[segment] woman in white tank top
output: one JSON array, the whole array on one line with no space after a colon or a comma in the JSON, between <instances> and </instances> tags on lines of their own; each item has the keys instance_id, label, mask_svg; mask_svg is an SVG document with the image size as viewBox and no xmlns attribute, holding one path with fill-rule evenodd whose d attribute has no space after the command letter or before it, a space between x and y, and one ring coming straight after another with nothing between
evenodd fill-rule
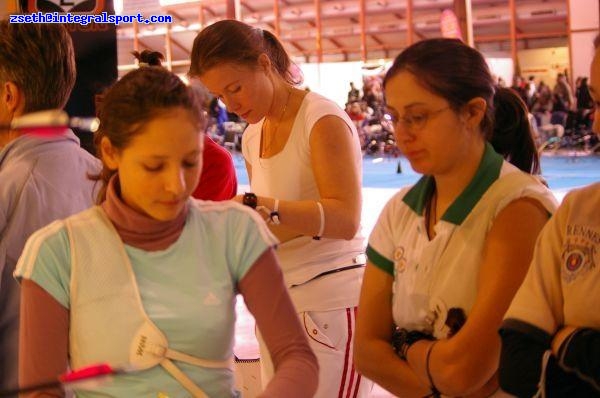
<instances>
[{"instance_id":1,"label":"woman in white tank top","mask_svg":"<svg viewBox=\"0 0 600 398\"><path fill-rule=\"evenodd\" d=\"M320 366L320 382L316 397L348 396L367 397L372 384L356 373L352 358L352 346L356 309L364 265L364 240L360 233L361 193L361 151L356 129L344 111L331 101L315 93L308 93L295 87L299 79L285 50L273 34L238 21L228 20L218 22L204 29L196 38L192 52L190 75L199 78L212 94L219 97L228 108L250 124L243 135L242 145L252 192L236 199L255 208L268 222L271 230L281 241L277 252L290 294ZM261 355L263 377L270 377L268 356Z\"/></svg>"}]
</instances>

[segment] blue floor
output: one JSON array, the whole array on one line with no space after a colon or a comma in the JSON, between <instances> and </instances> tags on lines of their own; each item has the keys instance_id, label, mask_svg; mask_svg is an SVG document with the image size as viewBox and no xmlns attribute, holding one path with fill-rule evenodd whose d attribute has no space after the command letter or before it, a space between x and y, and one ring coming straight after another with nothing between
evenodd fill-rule
<instances>
[{"instance_id":1,"label":"blue floor","mask_svg":"<svg viewBox=\"0 0 600 398\"><path fill-rule=\"evenodd\" d=\"M562 190L567 190L600 181L600 156L542 156L541 162L543 175L551 189ZM374 188L397 188L414 183L421 176L412 170L408 161L404 158L376 158L365 156L363 163L363 187ZM242 155L236 154L234 159L239 185L248 185L248 180ZM397 173L398 161L400 162L401 173Z\"/></svg>"}]
</instances>

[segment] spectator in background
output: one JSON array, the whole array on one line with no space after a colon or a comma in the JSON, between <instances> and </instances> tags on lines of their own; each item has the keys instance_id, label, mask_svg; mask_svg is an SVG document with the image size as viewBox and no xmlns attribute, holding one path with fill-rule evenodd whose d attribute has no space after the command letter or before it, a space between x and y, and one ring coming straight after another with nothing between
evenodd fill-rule
<instances>
[{"instance_id":1,"label":"spectator in background","mask_svg":"<svg viewBox=\"0 0 600 398\"><path fill-rule=\"evenodd\" d=\"M350 102L348 108L347 113L351 120L357 123L357 127L364 121L367 115L366 112L364 112L360 101L356 100L357 101Z\"/></svg>"},{"instance_id":2,"label":"spectator in background","mask_svg":"<svg viewBox=\"0 0 600 398\"><path fill-rule=\"evenodd\" d=\"M564 199L559 209L543 229L537 241L531 267L508 311L500 332L502 340L502 351L500 365L500 380L503 390L520 397L600 397L600 313L597 306L600 301L600 290L598 286L600 275L600 182L571 192ZM592 62L590 93L593 101L600 101L600 35L595 40L596 51ZM600 137L600 108L596 108L593 130Z\"/></svg>"},{"instance_id":3,"label":"spectator in background","mask_svg":"<svg viewBox=\"0 0 600 398\"><path fill-rule=\"evenodd\" d=\"M357 101L360 99L360 91L354 86L354 82L350 82L350 89L347 96L347 102L350 103Z\"/></svg>"},{"instance_id":4,"label":"spectator in background","mask_svg":"<svg viewBox=\"0 0 600 398\"><path fill-rule=\"evenodd\" d=\"M212 97L209 103L208 108L208 113L212 120L212 122L216 124L217 128L216 135L223 136L225 133L224 126L224 122L228 122L228 115L226 110L217 97Z\"/></svg>"},{"instance_id":5,"label":"spectator in background","mask_svg":"<svg viewBox=\"0 0 600 398\"><path fill-rule=\"evenodd\" d=\"M513 91L517 93L524 103L527 103L527 88L525 83L522 77L516 74L513 78L513 83L511 87L510 87ZM499 88L503 86L499 84Z\"/></svg>"},{"instance_id":6,"label":"spectator in background","mask_svg":"<svg viewBox=\"0 0 600 398\"><path fill-rule=\"evenodd\" d=\"M542 81L540 81L537 91L533 99L533 103L531 107L531 112L534 116L537 122L541 138L541 141L545 142L552 137L561 137L564 133L564 126L560 125L553 126L552 121L552 109L553 107L552 92L549 87Z\"/></svg>"},{"instance_id":7,"label":"spectator in background","mask_svg":"<svg viewBox=\"0 0 600 398\"><path fill-rule=\"evenodd\" d=\"M583 78L582 76L578 76L575 81L575 91L576 93L579 88L581 84L581 82Z\"/></svg>"},{"instance_id":8,"label":"spectator in background","mask_svg":"<svg viewBox=\"0 0 600 398\"><path fill-rule=\"evenodd\" d=\"M577 87L576 94L577 109L576 116L576 128L582 128L586 131L589 131L593 122L594 102L590 92L590 88L588 84L588 77L582 77L579 86Z\"/></svg>"},{"instance_id":9,"label":"spectator in background","mask_svg":"<svg viewBox=\"0 0 600 398\"><path fill-rule=\"evenodd\" d=\"M372 111L372 115L382 115L382 110L384 101L383 96L382 82L380 76L372 76L366 80L363 90L363 100Z\"/></svg>"},{"instance_id":10,"label":"spectator in background","mask_svg":"<svg viewBox=\"0 0 600 398\"><path fill-rule=\"evenodd\" d=\"M556 84L553 90L553 105L552 112L567 112L575 110L575 102L573 92L570 85L568 83L565 75L560 72L557 76Z\"/></svg>"},{"instance_id":11,"label":"spectator in background","mask_svg":"<svg viewBox=\"0 0 600 398\"><path fill-rule=\"evenodd\" d=\"M582 77L579 85L576 91L577 109L581 111L584 110L589 110L594 108L593 100L589 90L588 81L588 77Z\"/></svg>"},{"instance_id":12,"label":"spectator in background","mask_svg":"<svg viewBox=\"0 0 600 398\"><path fill-rule=\"evenodd\" d=\"M535 95L537 90L534 76L529 76L526 87L527 89L527 101L526 103L529 110L531 110L531 108L535 99Z\"/></svg>"},{"instance_id":13,"label":"spectator in background","mask_svg":"<svg viewBox=\"0 0 600 398\"><path fill-rule=\"evenodd\" d=\"M543 113L552 111L553 105L552 92L549 86L542 81L540 81L537 91L534 98L534 102L531 110L534 115L538 113Z\"/></svg>"},{"instance_id":14,"label":"spectator in background","mask_svg":"<svg viewBox=\"0 0 600 398\"><path fill-rule=\"evenodd\" d=\"M20 289L12 274L27 239L33 232L57 219L66 217L87 208L93 204L94 182L88 179L88 175L97 173L101 167L99 161L81 147L79 139L68 129L47 135L29 134L4 128L0 132L0 376L0 390L15 388L18 382L19 306ZM5 126L18 117L32 112L63 108L69 98L76 77L74 50L70 35L64 26L57 24L10 24L4 19L0 24L0 125Z\"/></svg>"},{"instance_id":15,"label":"spectator in background","mask_svg":"<svg viewBox=\"0 0 600 398\"><path fill-rule=\"evenodd\" d=\"M348 103L346 107L346 112L355 125L358 133L360 142L361 144L361 148L364 147L368 135L366 131L368 128L367 120L368 114L362 107L367 105L359 100L355 100L355 101Z\"/></svg>"}]
</instances>

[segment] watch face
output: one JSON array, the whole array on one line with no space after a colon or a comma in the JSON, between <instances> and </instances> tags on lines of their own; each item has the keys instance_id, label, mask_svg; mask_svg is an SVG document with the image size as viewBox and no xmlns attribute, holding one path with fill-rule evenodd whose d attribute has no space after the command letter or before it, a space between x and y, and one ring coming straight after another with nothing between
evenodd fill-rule
<instances>
[{"instance_id":1,"label":"watch face","mask_svg":"<svg viewBox=\"0 0 600 398\"><path fill-rule=\"evenodd\" d=\"M254 208L252 209L256 208L257 204L257 196L253 193L245 193L243 199L243 204L247 206Z\"/></svg>"}]
</instances>

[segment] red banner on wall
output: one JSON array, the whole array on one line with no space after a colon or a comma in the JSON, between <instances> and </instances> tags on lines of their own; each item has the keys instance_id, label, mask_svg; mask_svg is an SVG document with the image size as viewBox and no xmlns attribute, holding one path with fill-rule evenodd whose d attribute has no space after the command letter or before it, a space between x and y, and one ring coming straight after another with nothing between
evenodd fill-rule
<instances>
[{"instance_id":1,"label":"red banner on wall","mask_svg":"<svg viewBox=\"0 0 600 398\"><path fill-rule=\"evenodd\" d=\"M449 38L454 38L462 40L462 35L459 22L457 16L451 9L446 9L442 11L440 19L440 25L442 37Z\"/></svg>"}]
</instances>

